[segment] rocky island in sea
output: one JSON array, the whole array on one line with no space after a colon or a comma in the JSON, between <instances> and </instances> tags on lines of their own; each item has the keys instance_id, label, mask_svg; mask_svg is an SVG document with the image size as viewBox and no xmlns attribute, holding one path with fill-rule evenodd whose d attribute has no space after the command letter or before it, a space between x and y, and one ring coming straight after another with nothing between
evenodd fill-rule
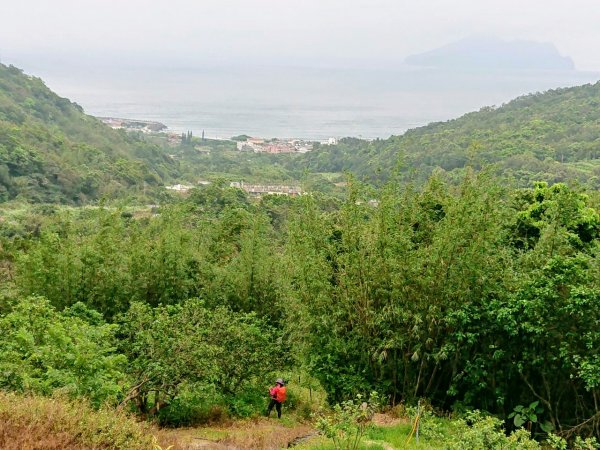
<instances>
[{"instance_id":1,"label":"rocky island in sea","mask_svg":"<svg viewBox=\"0 0 600 450\"><path fill-rule=\"evenodd\" d=\"M474 36L428 51L406 57L404 62L408 65L442 69L471 70L536 70L575 71L574 61L569 57L561 56L554 44L522 40L508 41L495 37L481 36Z\"/></svg>"}]
</instances>

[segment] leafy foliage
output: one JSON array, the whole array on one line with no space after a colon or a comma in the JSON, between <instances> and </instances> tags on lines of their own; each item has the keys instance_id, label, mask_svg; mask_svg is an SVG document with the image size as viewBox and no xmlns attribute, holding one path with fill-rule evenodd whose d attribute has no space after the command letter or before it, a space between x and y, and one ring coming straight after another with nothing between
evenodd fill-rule
<instances>
[{"instance_id":1,"label":"leafy foliage","mask_svg":"<svg viewBox=\"0 0 600 450\"><path fill-rule=\"evenodd\" d=\"M543 407L539 406L539 401L533 401L529 406L519 405L515 406L513 412L509 414L508 419L513 419L514 424L517 428L521 427L525 424L527 424L530 431L532 424L538 423L538 415L542 414L544 411ZM542 430L546 432L552 431L552 425L541 424Z\"/></svg>"},{"instance_id":2,"label":"leafy foliage","mask_svg":"<svg viewBox=\"0 0 600 450\"><path fill-rule=\"evenodd\" d=\"M539 444L530 438L530 434L526 431L522 429L515 431L508 436L506 434L502 428L502 421L494 417L482 415L476 411L470 414L464 419L459 420L454 423L455 428L444 446L445 449L454 450L483 448L492 450L496 449L525 450L536 450L542 448Z\"/></svg>"},{"instance_id":3,"label":"leafy foliage","mask_svg":"<svg viewBox=\"0 0 600 450\"><path fill-rule=\"evenodd\" d=\"M204 142L199 150L192 136L168 158L155 140L113 132L17 69L0 67L0 198L80 203L118 195L122 189L140 200L139 187L157 188L174 173L190 179L201 174L285 178L310 170L328 171L306 182L334 184L335 173L351 167L368 185L350 178L344 201L320 195L250 201L241 190L227 188L224 179L194 190L185 199L164 198L160 207L117 209L102 203L97 207L65 208L44 205L3 210L0 225L0 332L0 385L9 390L50 394L57 390L92 399L95 405L123 400L143 416L158 417L164 424L187 424L226 412L247 416L256 412L273 371L301 370L314 376L325 389L340 419L321 424L335 438L356 442L357 406L346 401L360 393L376 390L393 404L427 398L437 409L461 411L480 409L529 428L502 437L499 418L469 418L459 427L475 448L535 448L525 435L542 435L552 428L561 436L598 435L600 428L600 333L599 198L594 189L576 188L553 181L580 177L594 188L598 84L520 98L506 105L370 143L348 139L328 149L276 161L265 155L248 156L250 166L241 168L229 142ZM532 188L513 189L506 177L519 184L540 179ZM377 190L371 185L390 179ZM403 161L392 170L396 155Z\"/></svg>"},{"instance_id":4,"label":"leafy foliage","mask_svg":"<svg viewBox=\"0 0 600 450\"><path fill-rule=\"evenodd\" d=\"M347 400L333 406L333 410L330 414L322 413L317 417L316 427L320 430L323 435L332 440L336 450L356 450L360 445L362 440L366 433L373 415L379 406L379 399L376 392L369 398L364 399L359 394L355 400Z\"/></svg>"},{"instance_id":5,"label":"leafy foliage","mask_svg":"<svg viewBox=\"0 0 600 450\"><path fill-rule=\"evenodd\" d=\"M81 304L60 313L53 309L43 297L31 297L18 302L11 312L0 318L0 386L5 389L21 392L31 392L48 395L58 391L74 397L88 397L97 407L106 402L115 403L121 392L121 385L125 380L125 356L116 353L115 325L105 324L98 314L88 310ZM82 314L88 316L88 320L81 318Z\"/></svg>"},{"instance_id":6,"label":"leafy foliage","mask_svg":"<svg viewBox=\"0 0 600 450\"><path fill-rule=\"evenodd\" d=\"M161 207L158 215L101 208L38 211L41 216L22 215L20 220L38 224L31 232L16 222L17 235L4 234L3 241L9 297L45 296L62 317L103 328L105 320L118 323L118 351L127 358L125 396L143 416L158 416L165 423L193 423L220 414L252 415L262 408L264 390L274 371L298 368L319 379L333 405L374 389L395 403L427 398L436 407L461 411L479 408L505 419L519 406L539 402L535 421L528 418L534 435L554 427L558 434L593 433L600 417L597 410L599 361L595 349L599 348L598 219L591 192L587 194L561 184L514 190L499 185L488 172L469 172L458 187L433 176L423 189L392 182L377 194L378 203L366 202L376 194L369 187L353 182L344 203L324 201L315 196L250 203L239 191L215 185L199 190L178 204Z\"/></svg>"},{"instance_id":7,"label":"leafy foliage","mask_svg":"<svg viewBox=\"0 0 600 450\"><path fill-rule=\"evenodd\" d=\"M203 384L215 385L218 391L227 396L233 396L249 385L254 386L272 370L272 364L277 365L279 360L273 341L273 335L267 326L253 316L235 314L223 307L208 310L202 302L189 300L180 305L154 308L138 303L133 305L122 320L121 349L129 360L130 366L128 371L133 377L133 385L126 399L135 401L137 408L141 413L154 413L176 399L183 385ZM150 400L150 393L155 394Z\"/></svg>"},{"instance_id":8,"label":"leafy foliage","mask_svg":"<svg viewBox=\"0 0 600 450\"><path fill-rule=\"evenodd\" d=\"M519 217L526 204L513 209L503 193L482 175L466 179L454 193L434 179L420 194L401 189L383 197L377 210L357 203L353 196L333 220L315 211L309 202L291 231L289 244L292 261L293 308L295 316L301 310L303 326L301 332L311 370L319 377L334 402L367 389L379 389L394 400L411 401L421 395L446 408L464 405L504 414L519 404L539 400L545 411L538 423L550 422L556 428L578 423L595 414L597 358L593 349L597 348L598 294L595 253L597 237L585 244L575 233L577 220L596 216L566 187L556 187L562 193L556 211L539 217L539 239L528 251L513 248L514 217ZM579 392L577 407L569 400L567 390Z\"/></svg>"}]
</instances>

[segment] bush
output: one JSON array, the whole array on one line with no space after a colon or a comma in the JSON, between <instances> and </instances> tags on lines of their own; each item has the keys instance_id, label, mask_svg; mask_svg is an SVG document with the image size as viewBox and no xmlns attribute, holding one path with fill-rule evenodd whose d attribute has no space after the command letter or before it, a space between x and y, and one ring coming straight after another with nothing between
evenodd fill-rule
<instances>
[{"instance_id":1,"label":"bush","mask_svg":"<svg viewBox=\"0 0 600 450\"><path fill-rule=\"evenodd\" d=\"M483 415L479 411L474 411L466 415L466 419L459 419L453 422L453 432L446 438L444 448L448 450L465 450L476 449L501 450L537 450L541 448L539 444L531 438L530 433L524 429L519 429L507 436L502 427L503 421L497 418Z\"/></svg>"},{"instance_id":2,"label":"bush","mask_svg":"<svg viewBox=\"0 0 600 450\"><path fill-rule=\"evenodd\" d=\"M248 416L259 410L258 404L263 402L266 394L256 387L254 380L264 379L278 359L272 330L253 314L237 313L223 307L208 309L200 300L190 300L178 305L154 308L140 303L133 303L128 313L122 317L122 333L121 348L129 360L129 372L135 380L126 400L134 400L139 413L152 414L176 400L189 386L214 385L214 389L233 401L231 409L235 415ZM182 396L177 403L181 408L184 400Z\"/></svg>"},{"instance_id":3,"label":"bush","mask_svg":"<svg viewBox=\"0 0 600 450\"><path fill-rule=\"evenodd\" d=\"M316 428L328 438L331 439L336 450L354 450L358 449L365 434L370 425L371 420L380 403L380 399L376 393L372 393L370 399L363 398L362 396L358 395L355 400L348 400L334 406L333 411L329 414L321 414L317 417Z\"/></svg>"},{"instance_id":4,"label":"bush","mask_svg":"<svg viewBox=\"0 0 600 450\"><path fill-rule=\"evenodd\" d=\"M238 417L251 417L263 414L266 410L269 398L265 390L255 386L249 385L236 395L228 397L228 401L229 409L232 414Z\"/></svg>"},{"instance_id":5,"label":"bush","mask_svg":"<svg viewBox=\"0 0 600 450\"><path fill-rule=\"evenodd\" d=\"M125 380L124 370L125 356L115 353L115 326L104 323L99 314L80 304L62 313L57 312L43 297L31 297L19 301L8 314L0 317L0 387L12 391L50 395L57 390L72 397L87 397L97 407L106 402L115 403L121 394L121 385Z\"/></svg>"},{"instance_id":6,"label":"bush","mask_svg":"<svg viewBox=\"0 0 600 450\"><path fill-rule=\"evenodd\" d=\"M572 450L596 450L600 449L600 444L595 437L591 437L584 439L579 436L577 436L572 446Z\"/></svg>"},{"instance_id":7,"label":"bush","mask_svg":"<svg viewBox=\"0 0 600 450\"><path fill-rule=\"evenodd\" d=\"M168 406L159 410L157 417L158 421L161 426L172 427L191 426L222 421L227 417L227 410L225 405L224 399L216 393L213 387L209 386L204 386L194 385L185 388Z\"/></svg>"},{"instance_id":8,"label":"bush","mask_svg":"<svg viewBox=\"0 0 600 450\"><path fill-rule=\"evenodd\" d=\"M327 404L327 400L325 391L317 380L306 373L301 371L289 372L278 373L277 376L283 376L283 380L288 380L287 397L285 404L286 410L294 410L299 418L307 420L324 408Z\"/></svg>"}]
</instances>

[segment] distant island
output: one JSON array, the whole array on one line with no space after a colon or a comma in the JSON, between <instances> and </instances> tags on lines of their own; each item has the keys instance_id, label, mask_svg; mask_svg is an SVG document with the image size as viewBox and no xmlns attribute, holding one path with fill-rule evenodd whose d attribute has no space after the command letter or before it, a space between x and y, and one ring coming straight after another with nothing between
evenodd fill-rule
<instances>
[{"instance_id":1,"label":"distant island","mask_svg":"<svg viewBox=\"0 0 600 450\"><path fill-rule=\"evenodd\" d=\"M497 38L476 36L467 38L423 53L408 56L404 61L406 65L450 69L487 70L554 70L571 71L576 69L572 59L561 55L552 43L544 43L520 40L514 41L506 41Z\"/></svg>"}]
</instances>

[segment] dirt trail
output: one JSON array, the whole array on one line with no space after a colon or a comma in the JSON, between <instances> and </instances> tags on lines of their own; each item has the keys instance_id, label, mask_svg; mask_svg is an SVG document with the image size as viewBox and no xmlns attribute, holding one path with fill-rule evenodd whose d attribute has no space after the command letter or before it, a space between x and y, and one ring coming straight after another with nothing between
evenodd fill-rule
<instances>
[{"instance_id":1,"label":"dirt trail","mask_svg":"<svg viewBox=\"0 0 600 450\"><path fill-rule=\"evenodd\" d=\"M303 444L318 436L317 432L311 425L297 422L293 419L288 418L283 420L262 418L240 421L216 425L191 428L168 430L161 430L159 440L163 445L163 450L173 443L172 450L191 450L195 449L218 450L246 450L250 449L267 450L290 448ZM376 426L387 427L394 426L407 420L399 419L386 414L375 414L372 421ZM393 450L394 447L383 441L367 441L366 444L377 444L388 450Z\"/></svg>"},{"instance_id":2,"label":"dirt trail","mask_svg":"<svg viewBox=\"0 0 600 450\"><path fill-rule=\"evenodd\" d=\"M295 423L291 424L274 419L265 419L261 418L227 425L221 425L206 427L179 429L170 431L166 430L161 431L160 441L169 444L174 444L173 450L207 449L212 450L244 450L249 449L266 450L286 448L292 443L307 436L315 434L313 428L309 425Z\"/></svg>"}]
</instances>

